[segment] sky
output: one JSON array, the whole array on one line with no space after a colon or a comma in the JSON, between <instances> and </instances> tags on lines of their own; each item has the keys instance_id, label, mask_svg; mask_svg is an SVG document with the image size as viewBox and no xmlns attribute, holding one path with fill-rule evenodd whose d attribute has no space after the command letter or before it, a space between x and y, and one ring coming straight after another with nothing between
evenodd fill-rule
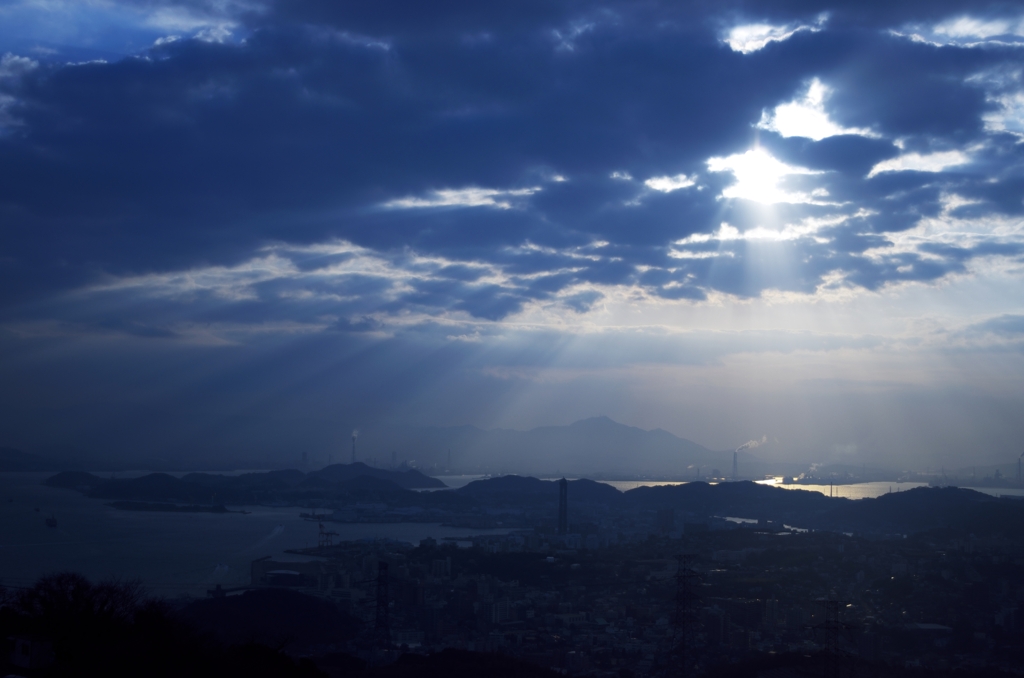
<instances>
[{"instance_id":1,"label":"sky","mask_svg":"<svg viewBox=\"0 0 1024 678\"><path fill-rule=\"evenodd\" d=\"M411 425L529 428L602 415L645 429L661 428L716 450L761 440L765 458L925 468L1015 461L1024 447L1024 14L1019 2L744 0L678 2L557 0L325 2L321 0L9 0L0 4L0 444L27 450L152 455L322 451L345 442L356 427Z\"/></svg>"}]
</instances>

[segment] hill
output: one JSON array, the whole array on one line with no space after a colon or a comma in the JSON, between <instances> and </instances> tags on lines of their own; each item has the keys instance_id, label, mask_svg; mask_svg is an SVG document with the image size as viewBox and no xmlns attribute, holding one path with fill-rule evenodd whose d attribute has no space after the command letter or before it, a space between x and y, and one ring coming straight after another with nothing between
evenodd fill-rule
<instances>
[{"instance_id":1,"label":"hill","mask_svg":"<svg viewBox=\"0 0 1024 678\"><path fill-rule=\"evenodd\" d=\"M580 508L590 512L596 505L625 514L671 508L684 515L698 518L712 516L765 520L802 528L884 535L917 533L944 530L966 534L1002 536L1014 539L1024 538L1024 500L1000 498L961 488L920 488L869 499L830 498L816 491L785 489L746 481L711 484L700 482L637 488L622 493L608 485L588 480L576 480L569 483L568 495L571 515L577 515ZM554 515L558 494L557 482L517 476L504 476L475 482L455 491L490 507L542 508Z\"/></svg>"},{"instance_id":2,"label":"hill","mask_svg":"<svg viewBox=\"0 0 1024 678\"><path fill-rule=\"evenodd\" d=\"M105 479L81 471L67 471L56 474L45 481L48 486L79 490L93 497L106 499L196 503L203 504L253 504L278 501L297 503L318 498L342 498L367 501L383 501L396 505L432 503L440 505L460 500L457 496L445 497L416 493L412 489L445 488L442 482L415 471L396 472L377 469L358 463L351 465L337 465L307 474L294 470L248 473L235 476L199 473L192 473L179 478L169 474L155 473L134 478Z\"/></svg>"},{"instance_id":3,"label":"hill","mask_svg":"<svg viewBox=\"0 0 1024 678\"><path fill-rule=\"evenodd\" d=\"M442 481L428 476L415 469L400 471L394 471L370 467L360 461L353 464L334 464L317 471L307 474L331 482L342 482L361 477L371 477L392 482L406 489L439 489L447 487Z\"/></svg>"}]
</instances>

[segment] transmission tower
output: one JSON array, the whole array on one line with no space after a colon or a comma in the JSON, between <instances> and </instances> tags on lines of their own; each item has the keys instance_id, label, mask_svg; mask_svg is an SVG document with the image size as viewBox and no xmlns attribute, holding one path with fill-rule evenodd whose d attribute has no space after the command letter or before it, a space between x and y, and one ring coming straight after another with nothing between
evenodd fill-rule
<instances>
[{"instance_id":1,"label":"transmission tower","mask_svg":"<svg viewBox=\"0 0 1024 678\"><path fill-rule=\"evenodd\" d=\"M847 626L841 623L839 616L842 603L835 597L835 593L831 592L827 597L818 601L822 607L823 615L821 623L814 627L824 632L824 649L822 671L823 678L838 678L843 667L842 654L840 647L840 633Z\"/></svg>"},{"instance_id":2,"label":"transmission tower","mask_svg":"<svg viewBox=\"0 0 1024 678\"><path fill-rule=\"evenodd\" d=\"M676 574L675 623L679 637L678 653L679 657L679 675L684 678L694 673L696 641L699 625L697 614L698 595L697 588L700 582L700 576L695 569L696 554L682 554L676 556L678 564Z\"/></svg>"},{"instance_id":3,"label":"transmission tower","mask_svg":"<svg viewBox=\"0 0 1024 678\"><path fill-rule=\"evenodd\" d=\"M389 650L391 646L391 638L389 618L388 571L388 566L387 562L379 561L378 566L378 573L376 585L376 617L374 631L374 644L378 650Z\"/></svg>"}]
</instances>

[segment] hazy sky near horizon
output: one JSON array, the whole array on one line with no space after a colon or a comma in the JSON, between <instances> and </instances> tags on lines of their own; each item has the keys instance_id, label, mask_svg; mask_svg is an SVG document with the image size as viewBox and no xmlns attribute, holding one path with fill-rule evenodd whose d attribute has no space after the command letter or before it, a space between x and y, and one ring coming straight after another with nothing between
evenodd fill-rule
<instances>
[{"instance_id":1,"label":"hazy sky near horizon","mask_svg":"<svg viewBox=\"0 0 1024 678\"><path fill-rule=\"evenodd\" d=\"M0 446L172 455L180 451L320 450L347 438L352 427L403 424L528 428L601 415L644 428L660 427L717 450L764 438L764 457L924 466L1014 461L1024 448L1024 13L1019 2L746 0L706 2L521 0L507 2L261 0L7 0L0 10Z\"/></svg>"}]
</instances>

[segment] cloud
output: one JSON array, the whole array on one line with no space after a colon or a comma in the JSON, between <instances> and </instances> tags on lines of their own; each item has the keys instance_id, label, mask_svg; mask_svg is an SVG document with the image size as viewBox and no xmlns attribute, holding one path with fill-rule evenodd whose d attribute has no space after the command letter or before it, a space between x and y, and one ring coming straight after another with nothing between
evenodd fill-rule
<instances>
[{"instance_id":1,"label":"cloud","mask_svg":"<svg viewBox=\"0 0 1024 678\"><path fill-rule=\"evenodd\" d=\"M998 106L998 110L983 115L986 129L993 132L1003 132L1024 138L1024 90L1012 93L991 97L990 101Z\"/></svg>"},{"instance_id":2,"label":"cloud","mask_svg":"<svg viewBox=\"0 0 1024 678\"><path fill-rule=\"evenodd\" d=\"M447 189L432 191L429 197L424 198L416 197L408 197L391 200L382 204L384 208L404 209L442 207L468 207L489 206L504 209L510 209L512 205L509 199L531 195L542 189L538 187L531 188L503 190L476 188L454 189Z\"/></svg>"},{"instance_id":3,"label":"cloud","mask_svg":"<svg viewBox=\"0 0 1024 678\"><path fill-rule=\"evenodd\" d=\"M945 19L934 24L912 24L893 31L899 35L905 35L914 40L940 46L975 47L987 45L997 45L1024 46L1024 16L1000 17L973 16L966 14Z\"/></svg>"},{"instance_id":4,"label":"cloud","mask_svg":"<svg viewBox=\"0 0 1024 678\"><path fill-rule=\"evenodd\" d=\"M805 137L818 141L832 136L843 135L875 136L870 130L857 128L845 128L837 124L830 119L823 105L830 93L830 89L815 77L808 86L807 91L803 98L776 106L772 113L764 112L757 127L779 133L782 137Z\"/></svg>"},{"instance_id":5,"label":"cloud","mask_svg":"<svg viewBox=\"0 0 1024 678\"><path fill-rule=\"evenodd\" d=\"M959 150L953 150L926 154L916 153L908 153L876 164L867 175L869 179L880 173L887 172L915 171L922 172L941 172L948 168L967 164L971 162L971 156Z\"/></svg>"},{"instance_id":6,"label":"cloud","mask_svg":"<svg viewBox=\"0 0 1024 678\"><path fill-rule=\"evenodd\" d=\"M79 2L72 0L48 0L44 2L29 0L15 0L0 7L0 45L5 43L15 52L38 54L44 61L70 63L102 59L110 62L126 55L137 54L157 41L174 35L219 40L227 39L230 32L239 31L243 16L259 14L266 6L258 0L211 0L149 0L145 2L126 2L118 0Z\"/></svg>"},{"instance_id":7,"label":"cloud","mask_svg":"<svg viewBox=\"0 0 1024 678\"><path fill-rule=\"evenodd\" d=\"M763 352L869 350L857 327L824 337L821 327L855 315L871 323L888 305L988 281L962 296L993 305L982 313L959 301L948 324L964 328L981 318L1020 314L1016 301L1024 253L1019 49L1008 47L1020 19L993 5L974 9L922 2L800 6L735 3L509 3L315 2L248 3L192 2L7 4L0 12L0 106L0 332L37 346L76 341L245 353L266 346L268 371L329 369L290 352L336 345L338 365L373 378L351 355L388 355L372 365L401 381L399 366L425 388L473 369L543 370L544 360L591 374L649 364L723 365ZM753 326L778 330L735 337L714 330L751 312ZM943 46L892 34L912 25L931 27ZM406 397L382 385L379 403ZM242 365L224 381L250 379ZM908 307L893 326L920 313ZM220 374L211 357L204 375Z\"/></svg>"},{"instance_id":8,"label":"cloud","mask_svg":"<svg viewBox=\"0 0 1024 678\"><path fill-rule=\"evenodd\" d=\"M30 58L20 56L10 53L6 53L0 59L0 79L7 79L20 77L33 70L38 68L38 62Z\"/></svg>"},{"instance_id":9,"label":"cloud","mask_svg":"<svg viewBox=\"0 0 1024 678\"><path fill-rule=\"evenodd\" d=\"M645 180L644 184L650 189L666 193L685 188L695 185L695 179L682 174L674 176L669 176L655 177ZM619 178L614 173L612 178Z\"/></svg>"},{"instance_id":10,"label":"cloud","mask_svg":"<svg viewBox=\"0 0 1024 678\"><path fill-rule=\"evenodd\" d=\"M993 334L999 336L1016 339L1024 339L1024 315L1016 314L1005 314L970 326L966 330L968 334Z\"/></svg>"},{"instance_id":11,"label":"cloud","mask_svg":"<svg viewBox=\"0 0 1024 678\"><path fill-rule=\"evenodd\" d=\"M722 191L722 197L742 199L767 204L786 202L812 202L817 196L808 193L786 190L782 185L784 180L795 175L813 175L821 172L800 167L793 167L779 161L762 148L757 148L725 157L713 157L708 159L707 166L711 172L732 172L736 182Z\"/></svg>"},{"instance_id":12,"label":"cloud","mask_svg":"<svg viewBox=\"0 0 1024 678\"><path fill-rule=\"evenodd\" d=\"M727 32L723 40L733 50L745 54L749 54L760 50L773 42L780 42L788 39L797 33L803 31L816 32L821 30L827 19L827 15L823 15L813 24L793 24L775 25L764 23L746 24L735 26Z\"/></svg>"},{"instance_id":13,"label":"cloud","mask_svg":"<svg viewBox=\"0 0 1024 678\"><path fill-rule=\"evenodd\" d=\"M593 19L575 39L571 66L544 35L529 33L548 20L521 13L504 28L487 12L477 17L491 39L468 41L445 25L413 33L377 14L348 14L315 24L280 21L281 8L250 16L246 41L221 44L188 39L164 44L137 58L73 68L49 64L9 80L28 134L39 143L8 143L3 201L59 250L21 239L0 272L6 295L24 296L95 287L96 274L109 281L147 280L146 296L168 281L191 279L197 294L265 309L368 295L362 308L323 309L325 314L467 313L500 321L545 303L588 312L575 294L629 290L655 305L669 299L703 300L716 293L756 296L775 289L815 294L827 283L877 288L893 282L941 279L990 249L940 250L927 237L896 239L939 208L938 189L895 169L924 168L943 158L925 149L943 143L942 124L926 117L949 106L921 108L927 140L910 135L903 153L888 141L849 134L870 129L895 139L893 117L909 109L901 94L916 82L952 82L929 74L954 67L920 57L917 46L843 30L834 21L785 48L798 50L790 66L752 62L741 72L742 86L706 74L736 65L708 28L646 24L641 13L616 22ZM388 269L386 276L359 272L339 289L340 276L308 273L318 259L296 251L346 242ZM992 185L960 186L977 212L1012 209L1009 176ZM981 126L986 104L975 83L949 90L975 107L957 113ZM57 238L69 222L105 224L102 238ZM750 128L760 119L770 133L751 147ZM705 106L691 107L682 89L704 91ZM510 59L500 35L518 45L525 60ZM805 52L814 55L822 74L808 77ZM760 264L768 246L781 258L772 268ZM885 67L894 57L908 64L906 76ZM973 149L971 155L996 164L1008 161ZM610 74L600 65L610 58L626 75ZM89 88L110 92L103 99L80 97ZM798 136L800 115L811 116L805 136ZM59 275L37 273L60 259ZM558 13L555 25L568 26L576 19ZM77 120L75 140L59 135ZM636 71L658 85L637 86ZM226 279L204 290L201 283L221 275ZM47 199L53 190L65 196L59 205ZM265 266L283 266L264 280ZM913 93L917 100L948 94ZM129 129L135 143L119 143ZM54 157L76 158L53 166Z\"/></svg>"},{"instance_id":14,"label":"cloud","mask_svg":"<svg viewBox=\"0 0 1024 678\"><path fill-rule=\"evenodd\" d=\"M962 16L946 20L936 25L933 30L937 34L947 36L952 39L985 39L1003 35L1015 35L1024 37L1024 18L1016 22L999 19L988 20L969 16Z\"/></svg>"}]
</instances>

